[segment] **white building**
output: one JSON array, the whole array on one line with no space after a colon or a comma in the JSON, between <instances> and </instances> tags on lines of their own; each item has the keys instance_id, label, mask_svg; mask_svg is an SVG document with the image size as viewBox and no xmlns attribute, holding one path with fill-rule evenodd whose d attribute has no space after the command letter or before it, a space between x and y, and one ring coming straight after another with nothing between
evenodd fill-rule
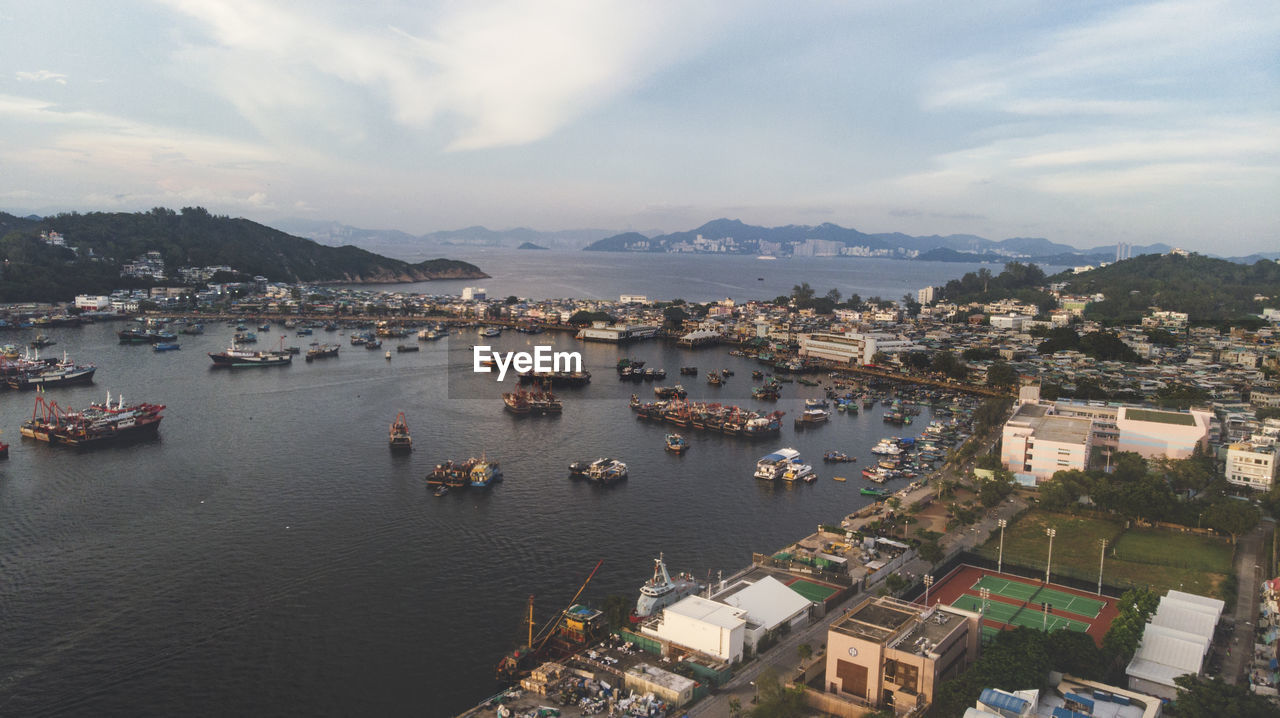
<instances>
[{"instance_id":1,"label":"white building","mask_svg":"<svg viewBox=\"0 0 1280 718\"><path fill-rule=\"evenodd\" d=\"M474 287L465 287L462 292L461 299L464 301L482 301L486 299L486 291L484 288Z\"/></svg>"},{"instance_id":2,"label":"white building","mask_svg":"<svg viewBox=\"0 0 1280 718\"><path fill-rule=\"evenodd\" d=\"M1018 314L1009 313L1011 314L994 315L990 317L990 324L993 329L997 329L1017 331L1022 331L1026 322L1030 321L1034 317Z\"/></svg>"},{"instance_id":3,"label":"white building","mask_svg":"<svg viewBox=\"0 0 1280 718\"><path fill-rule=\"evenodd\" d=\"M747 623L744 638L745 644L754 650L763 636L784 626L797 628L808 623L811 602L773 577L765 577L753 583L738 584L712 598L717 601L745 611Z\"/></svg>"},{"instance_id":4,"label":"white building","mask_svg":"<svg viewBox=\"0 0 1280 718\"><path fill-rule=\"evenodd\" d=\"M1273 437L1256 437L1253 441L1229 444L1226 454L1226 462L1225 477L1228 483L1262 491L1270 490L1276 475L1277 448Z\"/></svg>"},{"instance_id":5,"label":"white building","mask_svg":"<svg viewBox=\"0 0 1280 718\"><path fill-rule=\"evenodd\" d=\"M677 645L729 662L740 661L743 655L747 622L746 617L747 611L693 595L663 609L661 618L655 624L643 626L642 632Z\"/></svg>"},{"instance_id":6,"label":"white building","mask_svg":"<svg viewBox=\"0 0 1280 718\"><path fill-rule=\"evenodd\" d=\"M76 295L74 302L74 306L81 311L103 311L111 308L111 299L107 296L83 295Z\"/></svg>"},{"instance_id":7,"label":"white building","mask_svg":"<svg viewBox=\"0 0 1280 718\"><path fill-rule=\"evenodd\" d=\"M909 341L897 339L887 334L873 334L851 333L845 334L823 333L801 335L799 354L802 357L822 359L844 364L871 364L876 352L895 353L913 349L916 345Z\"/></svg>"},{"instance_id":8,"label":"white building","mask_svg":"<svg viewBox=\"0 0 1280 718\"><path fill-rule=\"evenodd\" d=\"M648 304L648 299L646 295L620 295L620 303L625 304Z\"/></svg>"},{"instance_id":9,"label":"white building","mask_svg":"<svg viewBox=\"0 0 1280 718\"><path fill-rule=\"evenodd\" d=\"M1048 480L1059 470L1085 470L1088 466L1094 422L1086 417L1057 416L1052 412L1053 406L1035 403L1021 404L1003 428L1001 459L1004 465L1023 485L1034 485Z\"/></svg>"},{"instance_id":10,"label":"white building","mask_svg":"<svg viewBox=\"0 0 1280 718\"><path fill-rule=\"evenodd\" d=\"M917 301L922 305L929 305L934 301L936 288L931 286L918 290L917 295Z\"/></svg>"},{"instance_id":11,"label":"white building","mask_svg":"<svg viewBox=\"0 0 1280 718\"><path fill-rule=\"evenodd\" d=\"M1161 600L1156 612L1145 629L1137 650L1126 671L1130 689L1172 700L1176 697L1175 678L1182 675L1199 675L1212 642L1214 630L1225 605L1223 601L1178 591L1170 590Z\"/></svg>"}]
</instances>

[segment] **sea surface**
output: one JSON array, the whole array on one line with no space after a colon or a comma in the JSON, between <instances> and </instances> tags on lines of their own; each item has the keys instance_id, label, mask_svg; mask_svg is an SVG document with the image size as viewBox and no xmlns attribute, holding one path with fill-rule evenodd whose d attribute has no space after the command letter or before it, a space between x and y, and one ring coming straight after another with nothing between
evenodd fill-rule
<instances>
[{"instance_id":1,"label":"sea surface","mask_svg":"<svg viewBox=\"0 0 1280 718\"><path fill-rule=\"evenodd\" d=\"M164 353L117 343L119 323L47 330L58 345L47 349L99 367L94 385L50 390L43 398L74 409L111 395L168 405L157 440L90 451L53 447L19 437L18 425L32 413L36 393L0 390L0 426L11 457L0 461L0 716L451 715L498 691L493 669L502 655L522 641L527 600L533 594L539 624L566 606L599 559L605 562L580 599L598 607L609 593L633 598L662 551L671 570L725 576L750 563L752 552L773 552L866 504L859 469L871 460L868 449L882 436L918 434L929 421L928 411L911 426L896 429L882 422L879 409L853 417L834 413L829 424L797 432L790 421L816 389L788 383L776 408L788 412L780 438L762 443L688 431L691 448L679 457L663 450L667 426L638 421L626 405L633 391L650 400L653 385L620 382L613 367L622 355L643 359L707 399L765 409L776 406L750 399L752 360L728 356L724 348L682 350L652 342L626 347L578 343L568 335L511 333L483 342L501 350L530 349L536 342L581 352L594 379L585 388L562 390L562 417L516 417L504 412L500 394L514 384L470 371L470 346L483 340L469 332L406 353L370 351L320 329L309 339L278 327L259 333L262 345L341 341L340 357L278 368L214 370L206 353L226 348L235 329L216 322L201 336L180 336L182 350ZM679 291L680 279L649 276L609 289L615 256L602 256L602 280L580 276L569 287L547 279L545 295L634 292L704 299L737 292L733 281L707 282L705 290ZM423 478L438 461L484 455L501 463L506 479L490 488L433 496ZM820 478L814 485L769 484L750 477L757 458L781 446L793 446L815 465ZM630 479L611 488L568 479L569 462L612 456L630 464ZM533 294L539 282L489 262L491 292ZM405 411L416 447L410 456L392 456L387 449L387 428L398 411ZM942 275L915 274L859 289L865 295L940 281ZM705 371L726 366L737 373L719 390L705 384ZM860 457L857 464L822 465L821 456L832 448ZM26 343L35 332L0 334L0 343ZM777 279L769 294L800 280L796 274ZM680 377L678 368L698 365L700 377ZM896 261L879 267L917 271L914 264ZM546 263L555 253L520 252ZM820 291L836 280L810 279Z\"/></svg>"},{"instance_id":2,"label":"sea surface","mask_svg":"<svg viewBox=\"0 0 1280 718\"><path fill-rule=\"evenodd\" d=\"M519 296L534 299L584 298L617 300L622 293L644 295L657 302L680 298L698 303L731 298L738 302L789 295L793 287L807 281L820 296L835 288L845 297L856 293L864 299L875 296L896 301L908 292L914 298L921 287L942 285L982 266L999 275L1001 265L846 257L791 258L766 260L740 255L613 253L560 250L526 250L447 247L431 254L471 262L491 276L484 280L446 280L404 285L376 285L370 288L430 294L460 294L463 286L485 287L489 297ZM1046 273L1053 274L1063 268L1044 266Z\"/></svg>"}]
</instances>

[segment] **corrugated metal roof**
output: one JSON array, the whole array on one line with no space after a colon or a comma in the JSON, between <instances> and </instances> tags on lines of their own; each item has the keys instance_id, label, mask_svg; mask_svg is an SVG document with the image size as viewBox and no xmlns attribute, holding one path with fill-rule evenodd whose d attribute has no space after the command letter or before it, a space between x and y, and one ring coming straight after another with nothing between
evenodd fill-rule
<instances>
[{"instance_id":1,"label":"corrugated metal roof","mask_svg":"<svg viewBox=\"0 0 1280 718\"><path fill-rule=\"evenodd\" d=\"M1021 715L1029 705L1028 701L1008 693L992 688L985 688L980 695L979 703L1003 713L1015 716Z\"/></svg>"}]
</instances>

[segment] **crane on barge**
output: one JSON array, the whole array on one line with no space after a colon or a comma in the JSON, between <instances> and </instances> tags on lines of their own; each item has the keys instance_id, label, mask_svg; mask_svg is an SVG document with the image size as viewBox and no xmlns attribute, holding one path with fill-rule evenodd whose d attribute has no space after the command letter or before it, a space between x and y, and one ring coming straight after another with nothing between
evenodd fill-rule
<instances>
[{"instance_id":1,"label":"crane on barge","mask_svg":"<svg viewBox=\"0 0 1280 718\"><path fill-rule=\"evenodd\" d=\"M529 596L526 622L528 630L527 643L503 657L497 668L497 676L500 681L513 681L527 674L542 661L554 657L561 657L572 651L572 646L584 640L591 640L589 624L602 622L603 616L601 612L587 609L583 612L576 602L603 563L601 558L571 600L568 607L558 613L535 634L534 629L535 622L533 613L534 595ZM563 640L556 642L551 640L561 633Z\"/></svg>"}]
</instances>

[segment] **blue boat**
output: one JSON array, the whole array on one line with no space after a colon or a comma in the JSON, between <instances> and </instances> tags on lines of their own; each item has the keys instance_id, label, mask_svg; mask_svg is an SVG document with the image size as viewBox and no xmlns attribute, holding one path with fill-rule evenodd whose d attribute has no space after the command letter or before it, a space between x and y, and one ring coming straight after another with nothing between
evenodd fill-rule
<instances>
[{"instance_id":1,"label":"blue boat","mask_svg":"<svg viewBox=\"0 0 1280 718\"><path fill-rule=\"evenodd\" d=\"M173 342L159 342L153 345L153 351L158 352L172 351L180 349L180 344Z\"/></svg>"}]
</instances>

